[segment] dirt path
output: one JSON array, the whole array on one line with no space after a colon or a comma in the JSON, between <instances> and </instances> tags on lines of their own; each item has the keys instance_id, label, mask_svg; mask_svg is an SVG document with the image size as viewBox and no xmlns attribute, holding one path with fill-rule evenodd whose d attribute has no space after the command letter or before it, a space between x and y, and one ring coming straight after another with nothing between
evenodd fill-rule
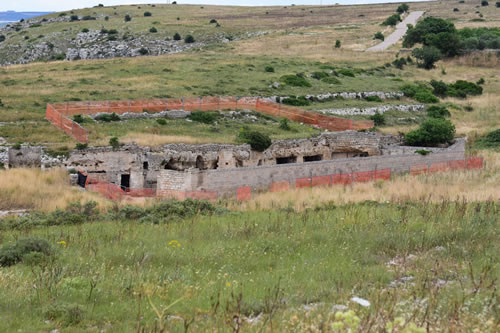
<instances>
[{"instance_id":1,"label":"dirt path","mask_svg":"<svg viewBox=\"0 0 500 333\"><path fill-rule=\"evenodd\" d=\"M403 21L396 26L396 30L392 34L385 38L385 40L381 43L367 49L366 51L372 51L376 52L385 50L396 43L406 34L407 30L407 25L410 24L415 25L418 20L424 13L424 11L416 11L410 13Z\"/></svg>"}]
</instances>

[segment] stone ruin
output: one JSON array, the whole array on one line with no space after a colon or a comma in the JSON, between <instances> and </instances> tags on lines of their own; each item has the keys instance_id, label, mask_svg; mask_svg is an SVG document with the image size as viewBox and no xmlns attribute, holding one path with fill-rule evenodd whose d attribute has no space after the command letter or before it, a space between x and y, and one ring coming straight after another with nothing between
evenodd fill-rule
<instances>
[{"instance_id":1,"label":"stone ruin","mask_svg":"<svg viewBox=\"0 0 500 333\"><path fill-rule=\"evenodd\" d=\"M302 163L381 155L388 146L401 144L400 138L392 136L384 136L369 132L344 131L340 132L325 133L309 139L275 140L270 147L263 152L253 151L249 145L211 144L192 145L188 144L169 144L159 147L142 147L135 145L127 145L117 149L110 147L98 147L73 151L65 163L67 168L85 172L90 178L119 185L125 188L147 188L156 189L158 176L162 170L170 170L182 172L195 169L202 171L279 165L283 164Z\"/></svg>"}]
</instances>

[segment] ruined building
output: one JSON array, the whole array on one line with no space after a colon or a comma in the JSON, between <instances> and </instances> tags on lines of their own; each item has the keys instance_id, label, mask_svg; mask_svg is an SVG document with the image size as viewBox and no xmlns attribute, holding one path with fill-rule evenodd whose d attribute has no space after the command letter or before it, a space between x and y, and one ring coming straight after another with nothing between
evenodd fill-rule
<instances>
[{"instance_id":1,"label":"ruined building","mask_svg":"<svg viewBox=\"0 0 500 333\"><path fill-rule=\"evenodd\" d=\"M66 163L67 167L79 170L95 183L108 183L125 192L142 189L147 189L159 196L181 198L191 197L195 198L212 199L229 196L240 196L240 191L273 190L282 190L290 188L381 179L388 179L392 173L416 172L446 168L452 163L454 167L461 167L465 162L465 140L459 138L452 146L445 148L424 148L430 153L424 156L415 152L423 148L401 146L400 138L368 132L345 131L341 132L325 133L313 138L275 141L265 152L253 151L249 145L227 145L211 144L199 145L171 144L155 148L129 145L116 149L109 147L91 148L72 152Z\"/></svg>"}]
</instances>

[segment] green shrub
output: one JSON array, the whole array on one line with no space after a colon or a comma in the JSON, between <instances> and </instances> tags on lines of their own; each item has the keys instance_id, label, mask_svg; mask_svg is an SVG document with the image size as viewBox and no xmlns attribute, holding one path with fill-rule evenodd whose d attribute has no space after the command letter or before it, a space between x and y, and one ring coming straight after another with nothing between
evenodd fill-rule
<instances>
[{"instance_id":1,"label":"green shrub","mask_svg":"<svg viewBox=\"0 0 500 333\"><path fill-rule=\"evenodd\" d=\"M279 123L279 127L281 130L290 131L291 129L289 119L285 118L281 118Z\"/></svg>"},{"instance_id":2,"label":"green shrub","mask_svg":"<svg viewBox=\"0 0 500 333\"><path fill-rule=\"evenodd\" d=\"M404 65L407 65L407 60L404 58L397 58L399 59L395 59L392 64L397 68L402 70L404 67Z\"/></svg>"},{"instance_id":3,"label":"green shrub","mask_svg":"<svg viewBox=\"0 0 500 333\"><path fill-rule=\"evenodd\" d=\"M151 17L152 15L152 13L148 11L147 11L145 12L144 13L144 17Z\"/></svg>"},{"instance_id":4,"label":"green shrub","mask_svg":"<svg viewBox=\"0 0 500 333\"><path fill-rule=\"evenodd\" d=\"M245 128L240 131L237 137L237 141L242 143L246 143L250 145L252 149L258 151L262 152L271 146L272 142L268 135L257 131L253 131Z\"/></svg>"},{"instance_id":5,"label":"green shrub","mask_svg":"<svg viewBox=\"0 0 500 333\"><path fill-rule=\"evenodd\" d=\"M110 114L109 113L105 113L101 114L96 117L95 116L95 120L106 122L119 121L122 119L114 112Z\"/></svg>"},{"instance_id":6,"label":"green shrub","mask_svg":"<svg viewBox=\"0 0 500 333\"><path fill-rule=\"evenodd\" d=\"M53 59L56 60L65 60L66 58L66 54L64 53L59 53L61 54L57 54L53 56Z\"/></svg>"},{"instance_id":7,"label":"green shrub","mask_svg":"<svg viewBox=\"0 0 500 333\"><path fill-rule=\"evenodd\" d=\"M88 33L89 31L89 29L85 28L84 29L83 28L81 32L84 33Z\"/></svg>"},{"instance_id":8,"label":"green shrub","mask_svg":"<svg viewBox=\"0 0 500 333\"><path fill-rule=\"evenodd\" d=\"M209 23L212 24L216 24L219 22L215 19L211 19Z\"/></svg>"},{"instance_id":9,"label":"green shrub","mask_svg":"<svg viewBox=\"0 0 500 333\"><path fill-rule=\"evenodd\" d=\"M280 78L281 79L279 80L288 85L298 87L312 87L311 83L310 83L304 78L298 75L285 75Z\"/></svg>"},{"instance_id":10,"label":"green shrub","mask_svg":"<svg viewBox=\"0 0 500 333\"><path fill-rule=\"evenodd\" d=\"M422 103L435 103L439 102L439 99L430 92L428 91L420 90L415 94L414 99Z\"/></svg>"},{"instance_id":11,"label":"green shrub","mask_svg":"<svg viewBox=\"0 0 500 333\"><path fill-rule=\"evenodd\" d=\"M484 0L481 1L481 6L488 6L489 5L488 1Z\"/></svg>"},{"instance_id":12,"label":"green shrub","mask_svg":"<svg viewBox=\"0 0 500 333\"><path fill-rule=\"evenodd\" d=\"M184 42L188 44L196 42L195 41L195 40L193 36L191 35L187 35L184 40Z\"/></svg>"},{"instance_id":13,"label":"green shrub","mask_svg":"<svg viewBox=\"0 0 500 333\"><path fill-rule=\"evenodd\" d=\"M82 19L83 21L96 20L96 18L88 15L87 16L83 16Z\"/></svg>"},{"instance_id":14,"label":"green shrub","mask_svg":"<svg viewBox=\"0 0 500 333\"><path fill-rule=\"evenodd\" d=\"M412 131L405 135L405 141L408 145L413 146L433 146L450 142L453 140L455 132L455 127L449 120L436 118L429 118L423 122L417 130Z\"/></svg>"},{"instance_id":15,"label":"green shrub","mask_svg":"<svg viewBox=\"0 0 500 333\"><path fill-rule=\"evenodd\" d=\"M481 85L485 84L485 82L484 78L481 77L476 83L477 85Z\"/></svg>"},{"instance_id":16,"label":"green shrub","mask_svg":"<svg viewBox=\"0 0 500 333\"><path fill-rule=\"evenodd\" d=\"M311 104L311 102L303 96L296 97L294 96L289 96L291 97L284 98L282 101L283 104L294 106L307 106Z\"/></svg>"},{"instance_id":17,"label":"green shrub","mask_svg":"<svg viewBox=\"0 0 500 333\"><path fill-rule=\"evenodd\" d=\"M373 102L382 102L383 100L378 96L367 96L364 98L366 101Z\"/></svg>"},{"instance_id":18,"label":"green shrub","mask_svg":"<svg viewBox=\"0 0 500 333\"><path fill-rule=\"evenodd\" d=\"M398 12L396 13L402 14L409 11L409 6L405 3L404 3L399 6L398 7L396 11Z\"/></svg>"},{"instance_id":19,"label":"green shrub","mask_svg":"<svg viewBox=\"0 0 500 333\"><path fill-rule=\"evenodd\" d=\"M432 80L431 79L430 84L433 88L433 94L437 96L444 97L446 97L448 94L448 86L445 82L441 81Z\"/></svg>"},{"instance_id":20,"label":"green shrub","mask_svg":"<svg viewBox=\"0 0 500 333\"><path fill-rule=\"evenodd\" d=\"M218 112L217 112L195 111L191 113L189 117L192 121L198 122L206 124L212 124L219 119L220 115Z\"/></svg>"},{"instance_id":21,"label":"green shrub","mask_svg":"<svg viewBox=\"0 0 500 333\"><path fill-rule=\"evenodd\" d=\"M72 22L77 21L79 21L79 19L78 15L71 15L70 17L70 21Z\"/></svg>"},{"instance_id":22,"label":"green shrub","mask_svg":"<svg viewBox=\"0 0 500 333\"><path fill-rule=\"evenodd\" d=\"M118 138L117 137L113 137L109 139L109 145L114 149L116 149L120 147L120 143Z\"/></svg>"},{"instance_id":23,"label":"green shrub","mask_svg":"<svg viewBox=\"0 0 500 333\"><path fill-rule=\"evenodd\" d=\"M382 24L384 26L394 26L401 22L401 18L400 15L396 14L393 14L385 20Z\"/></svg>"},{"instance_id":24,"label":"green shrub","mask_svg":"<svg viewBox=\"0 0 500 333\"><path fill-rule=\"evenodd\" d=\"M130 22L132 19L130 15L128 13L124 18L125 22Z\"/></svg>"},{"instance_id":25,"label":"green shrub","mask_svg":"<svg viewBox=\"0 0 500 333\"><path fill-rule=\"evenodd\" d=\"M157 119L156 121L158 124L163 126L167 125L167 121L164 119Z\"/></svg>"},{"instance_id":26,"label":"green shrub","mask_svg":"<svg viewBox=\"0 0 500 333\"><path fill-rule=\"evenodd\" d=\"M449 85L450 90L448 93L449 96L456 97L465 97L468 95L481 95L483 91L482 87L472 82L470 82L463 80L459 80L454 83ZM456 94L452 96L452 92Z\"/></svg>"},{"instance_id":27,"label":"green shrub","mask_svg":"<svg viewBox=\"0 0 500 333\"><path fill-rule=\"evenodd\" d=\"M427 116L431 118L439 118L443 119L447 117L450 117L451 115L447 108L443 106L435 105L433 105L427 108Z\"/></svg>"},{"instance_id":28,"label":"green shrub","mask_svg":"<svg viewBox=\"0 0 500 333\"><path fill-rule=\"evenodd\" d=\"M152 33L156 33L159 31L154 27L153 27L149 29L149 32Z\"/></svg>"},{"instance_id":29,"label":"green shrub","mask_svg":"<svg viewBox=\"0 0 500 333\"><path fill-rule=\"evenodd\" d=\"M355 75L353 71L349 69L340 69L339 68L338 73L343 75L346 76L351 77L355 77Z\"/></svg>"},{"instance_id":30,"label":"green shrub","mask_svg":"<svg viewBox=\"0 0 500 333\"><path fill-rule=\"evenodd\" d=\"M382 113L376 112L375 115L370 116L370 120L374 121L375 126L380 126L385 125L386 121L385 119L385 115Z\"/></svg>"},{"instance_id":31,"label":"green shrub","mask_svg":"<svg viewBox=\"0 0 500 333\"><path fill-rule=\"evenodd\" d=\"M313 72L311 76L313 78L319 80L321 80L328 77L330 76L326 73L324 72Z\"/></svg>"},{"instance_id":32,"label":"green shrub","mask_svg":"<svg viewBox=\"0 0 500 333\"><path fill-rule=\"evenodd\" d=\"M22 261L29 254L35 252L47 256L53 255L53 251L50 245L46 240L37 238L28 238L26 239L21 239L17 241L13 244L7 244L0 248L0 267L6 267L14 265Z\"/></svg>"},{"instance_id":33,"label":"green shrub","mask_svg":"<svg viewBox=\"0 0 500 333\"><path fill-rule=\"evenodd\" d=\"M77 143L75 148L78 150L84 150L88 148L88 144L86 143Z\"/></svg>"},{"instance_id":34,"label":"green shrub","mask_svg":"<svg viewBox=\"0 0 500 333\"><path fill-rule=\"evenodd\" d=\"M83 116L79 114L78 115L74 115L73 117L73 121L74 121L80 124L84 122L85 121Z\"/></svg>"},{"instance_id":35,"label":"green shrub","mask_svg":"<svg viewBox=\"0 0 500 333\"><path fill-rule=\"evenodd\" d=\"M5 35L0 35L0 43L6 40L6 39Z\"/></svg>"},{"instance_id":36,"label":"green shrub","mask_svg":"<svg viewBox=\"0 0 500 333\"><path fill-rule=\"evenodd\" d=\"M275 71L274 67L267 65L269 66L265 66L265 72L271 73L275 72Z\"/></svg>"},{"instance_id":37,"label":"green shrub","mask_svg":"<svg viewBox=\"0 0 500 333\"><path fill-rule=\"evenodd\" d=\"M332 76L324 78L321 81L327 84L341 84L341 81L334 77L330 77Z\"/></svg>"},{"instance_id":38,"label":"green shrub","mask_svg":"<svg viewBox=\"0 0 500 333\"><path fill-rule=\"evenodd\" d=\"M489 133L480 139L478 141L479 145L484 147L493 148L500 148L500 129L497 129Z\"/></svg>"},{"instance_id":39,"label":"green shrub","mask_svg":"<svg viewBox=\"0 0 500 333\"><path fill-rule=\"evenodd\" d=\"M431 153L432 152L424 149L419 149L421 150L417 150L414 152L423 156L425 156Z\"/></svg>"},{"instance_id":40,"label":"green shrub","mask_svg":"<svg viewBox=\"0 0 500 333\"><path fill-rule=\"evenodd\" d=\"M341 46L341 41L340 40L336 40L335 44L335 48L340 48Z\"/></svg>"},{"instance_id":41,"label":"green shrub","mask_svg":"<svg viewBox=\"0 0 500 333\"><path fill-rule=\"evenodd\" d=\"M142 55L147 55L149 52L149 50L143 47L137 51Z\"/></svg>"},{"instance_id":42,"label":"green shrub","mask_svg":"<svg viewBox=\"0 0 500 333\"><path fill-rule=\"evenodd\" d=\"M406 84L404 85L399 89L403 92L406 97L414 98L415 100L415 96L419 93L428 93L432 94L431 90L424 84L422 83L418 83L420 84Z\"/></svg>"},{"instance_id":43,"label":"green shrub","mask_svg":"<svg viewBox=\"0 0 500 333\"><path fill-rule=\"evenodd\" d=\"M385 38L382 32L378 32L374 35L373 39L378 39L384 41L385 39Z\"/></svg>"},{"instance_id":44,"label":"green shrub","mask_svg":"<svg viewBox=\"0 0 500 333\"><path fill-rule=\"evenodd\" d=\"M499 8L500 8L500 2L496 2L496 7Z\"/></svg>"},{"instance_id":45,"label":"green shrub","mask_svg":"<svg viewBox=\"0 0 500 333\"><path fill-rule=\"evenodd\" d=\"M179 33L175 33L173 37L174 40L176 41L180 41L182 38L180 34Z\"/></svg>"},{"instance_id":46,"label":"green shrub","mask_svg":"<svg viewBox=\"0 0 500 333\"><path fill-rule=\"evenodd\" d=\"M434 68L434 64L441 59L442 55L439 49L433 46L425 46L422 48L417 48L412 51L412 55L418 60L417 65L428 70Z\"/></svg>"}]
</instances>

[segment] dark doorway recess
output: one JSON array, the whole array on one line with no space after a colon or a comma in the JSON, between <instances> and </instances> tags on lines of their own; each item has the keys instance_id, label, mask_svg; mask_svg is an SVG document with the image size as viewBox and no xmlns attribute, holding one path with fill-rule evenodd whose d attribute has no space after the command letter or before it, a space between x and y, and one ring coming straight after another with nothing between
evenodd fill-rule
<instances>
[{"instance_id":1,"label":"dark doorway recess","mask_svg":"<svg viewBox=\"0 0 500 333\"><path fill-rule=\"evenodd\" d=\"M320 161L324 158L323 157L322 155L315 155L311 156L304 156L304 162L311 162Z\"/></svg>"},{"instance_id":2,"label":"dark doorway recess","mask_svg":"<svg viewBox=\"0 0 500 333\"><path fill-rule=\"evenodd\" d=\"M297 157L295 156L291 156L287 157L284 157L276 158L276 163L279 164L285 164L296 163L297 161Z\"/></svg>"},{"instance_id":3,"label":"dark doorway recess","mask_svg":"<svg viewBox=\"0 0 500 333\"><path fill-rule=\"evenodd\" d=\"M126 191L127 190L130 188L130 174L122 174L121 177L121 186L122 190Z\"/></svg>"}]
</instances>

